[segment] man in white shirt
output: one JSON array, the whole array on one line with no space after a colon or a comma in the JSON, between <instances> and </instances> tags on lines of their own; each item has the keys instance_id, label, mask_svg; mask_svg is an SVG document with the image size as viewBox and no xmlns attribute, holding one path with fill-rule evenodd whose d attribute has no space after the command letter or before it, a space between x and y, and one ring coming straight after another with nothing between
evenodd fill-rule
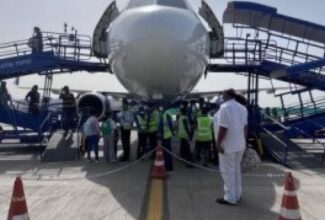
<instances>
[{"instance_id":1,"label":"man in white shirt","mask_svg":"<svg viewBox=\"0 0 325 220\"><path fill-rule=\"evenodd\" d=\"M216 149L219 154L219 166L224 183L224 197L215 201L221 204L234 205L238 203L241 197L242 190L241 185L241 162L246 145L247 121L247 117L248 115L246 107L235 101L236 94L233 89L223 91L223 96L224 102L220 107L219 111L214 116L214 132L216 140Z\"/></svg>"}]
</instances>

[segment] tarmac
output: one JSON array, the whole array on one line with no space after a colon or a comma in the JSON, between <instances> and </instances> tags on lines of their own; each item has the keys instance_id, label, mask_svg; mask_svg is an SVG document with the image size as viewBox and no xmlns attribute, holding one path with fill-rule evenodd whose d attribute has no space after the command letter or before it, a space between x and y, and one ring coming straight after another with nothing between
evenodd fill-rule
<instances>
[{"instance_id":1,"label":"tarmac","mask_svg":"<svg viewBox=\"0 0 325 220\"><path fill-rule=\"evenodd\" d=\"M218 169L209 163L210 171L199 168L190 169L185 167L184 163L174 160L174 171L169 173L169 177L163 185L157 187L149 181L152 160L145 160L108 164L102 159L99 164L89 163L85 160L74 162L41 163L38 159L37 153L20 152L16 153L0 152L0 220L5 219L8 212L15 176L22 175L30 220L52 220L56 219L67 220L100 220L108 219L113 220L148 219L146 212L150 204L150 195L164 196L162 200L152 200L162 204L163 210L162 219L173 220L204 220L217 219L240 220L273 220L277 218L280 209L283 190L284 174L290 170L278 164L264 163L255 170L243 173L243 190L242 201L236 206L228 206L217 204L215 200L223 196L223 184L220 174L214 171ZM291 171L295 180L302 219L309 220L325 220L325 210L323 206L325 195L325 169L310 170L305 169ZM132 134L132 153L133 160L136 148L136 135ZM108 173L114 170L119 172ZM161 194L159 188L163 190Z\"/></svg>"}]
</instances>

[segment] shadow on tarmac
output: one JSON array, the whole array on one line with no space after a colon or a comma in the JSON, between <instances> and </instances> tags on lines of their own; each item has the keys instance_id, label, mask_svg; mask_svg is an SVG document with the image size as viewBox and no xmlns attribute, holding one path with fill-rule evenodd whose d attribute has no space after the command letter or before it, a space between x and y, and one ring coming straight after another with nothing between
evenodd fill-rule
<instances>
[{"instance_id":1,"label":"shadow on tarmac","mask_svg":"<svg viewBox=\"0 0 325 220\"><path fill-rule=\"evenodd\" d=\"M76 162L52 163L43 163L28 159L24 160L0 161L0 175L16 173L27 177L48 177L54 180L60 178L81 178L81 180L56 182L46 182L24 181L28 204L31 216L38 217L35 219L43 219L45 213L52 213L52 217L46 219L138 219L143 216L143 203L147 188L149 172L152 161L141 161L137 164L123 171L94 179L93 175L102 174L129 164L125 162L120 162L113 164L107 164L102 157L99 164L89 163L83 160ZM243 192L242 201L236 206L232 207L216 204L215 199L223 196L223 184L220 174L207 172L198 168L194 169L185 168L183 163L174 160L174 169L167 181L167 197L168 208L165 213L169 220L177 220L182 219L191 220L226 219L230 220L277 219L282 197L284 177L267 177L267 174L284 174L284 169L278 165L263 165L255 171L244 173L243 182ZM13 178L8 181L8 189L1 189L0 208L0 216L6 215L11 194ZM135 158L137 142L133 140L131 158ZM295 180L296 186L299 191L299 181ZM178 147L174 146L173 151L178 153ZM324 169L319 171L320 175L324 175ZM48 193L49 198L41 196ZM262 177L253 175L266 175Z\"/></svg>"},{"instance_id":2,"label":"shadow on tarmac","mask_svg":"<svg viewBox=\"0 0 325 220\"><path fill-rule=\"evenodd\" d=\"M133 162L119 162L112 164L108 164L101 156L99 164L93 162L89 163L83 159L77 162L66 162L40 163L37 159L30 160L30 156L31 152L27 152L25 159L21 157L8 161L0 161L0 178L5 178L7 186L5 190L1 186L0 192L2 199L0 197L0 216L5 216L8 210L12 187L15 175L22 175L27 178L24 180L25 190L30 215L35 219L83 219L87 220L92 219L139 219L142 215L144 197L147 191L147 187L150 167L152 160L142 161L120 172L115 173L98 177L93 177L128 165ZM136 151L137 141L133 141L131 149L131 159L135 159ZM62 179L65 181L31 181L28 179L38 179L55 180ZM47 194L45 198L41 198L43 194ZM46 217L46 213L52 213ZM16 153L11 152L12 156ZM76 180L70 181L71 178Z\"/></svg>"}]
</instances>

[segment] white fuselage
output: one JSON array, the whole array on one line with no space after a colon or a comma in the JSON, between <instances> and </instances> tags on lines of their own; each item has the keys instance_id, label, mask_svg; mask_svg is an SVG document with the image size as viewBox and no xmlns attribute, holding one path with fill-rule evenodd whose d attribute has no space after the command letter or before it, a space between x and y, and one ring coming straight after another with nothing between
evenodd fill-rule
<instances>
[{"instance_id":1,"label":"white fuselage","mask_svg":"<svg viewBox=\"0 0 325 220\"><path fill-rule=\"evenodd\" d=\"M188 8L180 8L153 4L140 7L129 8L122 12L113 22L108 32L108 44L109 64L119 80L131 94L137 95L149 100L156 100L171 101L190 92L197 83L205 70L208 63L209 45L209 37L207 31L195 13Z\"/></svg>"}]
</instances>

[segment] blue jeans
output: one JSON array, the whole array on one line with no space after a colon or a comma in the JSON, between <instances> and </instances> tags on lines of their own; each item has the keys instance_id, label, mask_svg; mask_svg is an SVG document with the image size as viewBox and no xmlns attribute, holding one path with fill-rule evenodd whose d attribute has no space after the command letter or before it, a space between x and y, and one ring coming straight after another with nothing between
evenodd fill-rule
<instances>
[{"instance_id":1,"label":"blue jeans","mask_svg":"<svg viewBox=\"0 0 325 220\"><path fill-rule=\"evenodd\" d=\"M86 140L87 142L87 154L88 152L87 156L90 161L91 157L91 152L93 148L95 152L95 158L96 160L100 159L98 157L98 150L99 146L98 145L99 139L97 135L90 135L92 136L88 136Z\"/></svg>"}]
</instances>

